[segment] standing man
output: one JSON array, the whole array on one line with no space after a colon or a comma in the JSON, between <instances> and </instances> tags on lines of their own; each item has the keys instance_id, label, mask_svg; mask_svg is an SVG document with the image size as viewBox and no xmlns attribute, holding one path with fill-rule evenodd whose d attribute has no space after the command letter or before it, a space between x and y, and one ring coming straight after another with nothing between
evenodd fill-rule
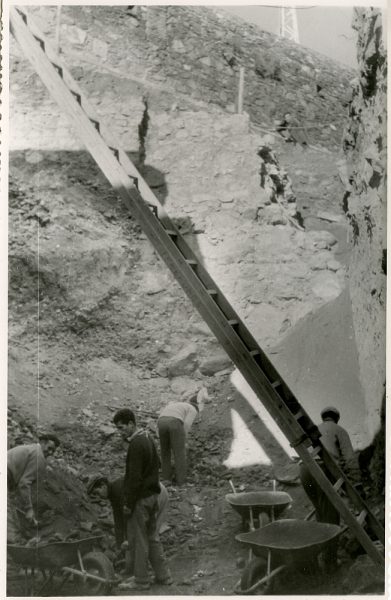
<instances>
[{"instance_id":1,"label":"standing man","mask_svg":"<svg viewBox=\"0 0 391 600\"><path fill-rule=\"evenodd\" d=\"M172 579L166 561L157 528L158 497L160 492L159 479L159 459L155 445L148 432L137 428L135 415L131 409L121 409L115 413L113 421L121 436L128 444L123 494L123 512L127 519L127 534L130 551L132 555L131 561L134 566L134 577L121 584L121 589L132 590L146 590L150 588L148 565L149 561L155 573L155 582L164 585L171 585Z\"/></svg>"},{"instance_id":2,"label":"standing man","mask_svg":"<svg viewBox=\"0 0 391 600\"><path fill-rule=\"evenodd\" d=\"M164 481L171 482L172 478L171 453L173 454L176 478L176 484L181 485L185 483L187 471L186 450L186 439L193 423L199 412L196 393L188 401L176 402L171 402L160 412L158 420L158 430L161 450L162 470L162 477Z\"/></svg>"},{"instance_id":3,"label":"standing man","mask_svg":"<svg viewBox=\"0 0 391 600\"><path fill-rule=\"evenodd\" d=\"M32 502L31 488L34 483L39 483L44 478L46 470L46 458L54 453L60 443L58 438L52 434L40 434L39 443L20 445L10 449L7 453L7 485L8 489L7 508L7 541L12 544L20 541L27 533L23 530L37 525ZM18 518L17 511L21 515L22 519Z\"/></svg>"},{"instance_id":4,"label":"standing man","mask_svg":"<svg viewBox=\"0 0 391 600\"><path fill-rule=\"evenodd\" d=\"M357 457L354 452L349 435L345 429L338 425L340 418L340 412L334 407L327 407L321 411L322 424L317 425L322 437L320 439L325 448L336 461L355 486L359 486L360 482L360 470ZM300 476L303 487L308 497L314 506L317 521L339 525L340 521L340 516L338 511L330 501L322 489L303 463L300 467ZM325 559L325 566L328 571L332 572L337 566L337 542L324 553ZM334 478L327 471L323 465L323 469L331 481L334 482Z\"/></svg>"}]
</instances>

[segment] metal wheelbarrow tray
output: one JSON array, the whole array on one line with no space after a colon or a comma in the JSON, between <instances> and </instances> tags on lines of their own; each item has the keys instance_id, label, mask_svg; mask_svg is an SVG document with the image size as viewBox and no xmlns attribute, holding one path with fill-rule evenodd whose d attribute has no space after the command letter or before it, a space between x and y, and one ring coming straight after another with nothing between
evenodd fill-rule
<instances>
[{"instance_id":1,"label":"metal wheelbarrow tray","mask_svg":"<svg viewBox=\"0 0 391 600\"><path fill-rule=\"evenodd\" d=\"M313 521L306 521L294 519L283 519L273 522L259 529L246 533L236 535L236 540L250 545L255 555L262 557L267 556L269 550L278 561L285 563L301 563L312 559L325 549L329 543L334 541L343 530L340 526L327 523L321 523Z\"/></svg>"},{"instance_id":2,"label":"metal wheelbarrow tray","mask_svg":"<svg viewBox=\"0 0 391 600\"><path fill-rule=\"evenodd\" d=\"M26 580L29 572L30 578L34 578L35 571L40 571L44 577L44 582L40 591L50 583L55 575L60 574L63 578L61 585L72 575L76 575L85 587L88 582L91 591L98 593L108 591L112 585L114 578L114 569L109 559L102 552L92 551L103 537L99 536L72 541L57 542L29 547L13 545L7 545L7 552L14 562L25 570Z\"/></svg>"},{"instance_id":3,"label":"metal wheelbarrow tray","mask_svg":"<svg viewBox=\"0 0 391 600\"><path fill-rule=\"evenodd\" d=\"M270 518L273 513L274 518L278 517L292 501L291 496L285 492L265 490L237 493L230 493L224 496L233 509L241 515L243 519L248 518L251 508L254 519L262 512L266 512Z\"/></svg>"},{"instance_id":4,"label":"metal wheelbarrow tray","mask_svg":"<svg viewBox=\"0 0 391 600\"><path fill-rule=\"evenodd\" d=\"M273 578L287 567L298 568L312 564L317 560L318 554L326 549L329 544L334 542L344 529L337 525L332 524L292 519L282 519L250 532L236 535L237 540L250 546L256 558L248 564L243 573L240 581L235 587L235 592L245 594L253 593L263 587L263 593L270 592Z\"/></svg>"}]
</instances>

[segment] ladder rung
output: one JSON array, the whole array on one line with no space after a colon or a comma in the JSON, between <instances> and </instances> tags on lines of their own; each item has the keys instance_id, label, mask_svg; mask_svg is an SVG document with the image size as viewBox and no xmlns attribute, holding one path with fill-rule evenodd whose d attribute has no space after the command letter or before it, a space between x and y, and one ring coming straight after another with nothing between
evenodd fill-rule
<instances>
[{"instance_id":1,"label":"ladder rung","mask_svg":"<svg viewBox=\"0 0 391 600\"><path fill-rule=\"evenodd\" d=\"M233 320L228 320L228 324L233 327L235 327L239 325L239 322L237 320L231 319Z\"/></svg>"},{"instance_id":2,"label":"ladder rung","mask_svg":"<svg viewBox=\"0 0 391 600\"><path fill-rule=\"evenodd\" d=\"M277 380L275 381L271 384L274 389L275 389L280 386L282 385L280 380Z\"/></svg>"},{"instance_id":3,"label":"ladder rung","mask_svg":"<svg viewBox=\"0 0 391 600\"><path fill-rule=\"evenodd\" d=\"M254 357L260 355L260 351L258 350L251 350L250 353L250 355Z\"/></svg>"},{"instance_id":4,"label":"ladder rung","mask_svg":"<svg viewBox=\"0 0 391 600\"><path fill-rule=\"evenodd\" d=\"M196 260L192 259L186 259L186 262L191 266L196 266L198 264Z\"/></svg>"},{"instance_id":5,"label":"ladder rung","mask_svg":"<svg viewBox=\"0 0 391 600\"><path fill-rule=\"evenodd\" d=\"M333 488L337 491L341 488L344 483L344 479L343 478L339 478L333 485Z\"/></svg>"},{"instance_id":6,"label":"ladder rung","mask_svg":"<svg viewBox=\"0 0 391 600\"><path fill-rule=\"evenodd\" d=\"M297 420L306 415L304 413L301 409L296 413L294 415L295 419Z\"/></svg>"},{"instance_id":7,"label":"ladder rung","mask_svg":"<svg viewBox=\"0 0 391 600\"><path fill-rule=\"evenodd\" d=\"M88 117L90 121L98 132L100 132L100 122L95 119L91 117ZM55 65L53 64L53 66L57 66Z\"/></svg>"},{"instance_id":8,"label":"ladder rung","mask_svg":"<svg viewBox=\"0 0 391 600\"><path fill-rule=\"evenodd\" d=\"M114 147L109 146L109 148L113 153L115 157L115 158L119 159L119 149ZM80 103L79 100L78 102Z\"/></svg>"},{"instance_id":9,"label":"ladder rung","mask_svg":"<svg viewBox=\"0 0 391 600\"><path fill-rule=\"evenodd\" d=\"M312 458L316 456L321 452L322 448L321 446L317 446L312 448L312 452L310 452Z\"/></svg>"},{"instance_id":10,"label":"ladder rung","mask_svg":"<svg viewBox=\"0 0 391 600\"><path fill-rule=\"evenodd\" d=\"M156 205L152 204L148 204L148 206L151 210L155 216L158 216L158 207ZM137 185L135 182L135 186L137 187ZM138 178L134 178L132 179L136 179Z\"/></svg>"},{"instance_id":11,"label":"ladder rung","mask_svg":"<svg viewBox=\"0 0 391 600\"><path fill-rule=\"evenodd\" d=\"M33 36L37 41L40 45L42 50L45 51L45 44L44 40L43 40L38 36L33 34Z\"/></svg>"},{"instance_id":12,"label":"ladder rung","mask_svg":"<svg viewBox=\"0 0 391 600\"><path fill-rule=\"evenodd\" d=\"M363 524L367 516L367 510L364 509L359 515L357 518L357 522L361 525Z\"/></svg>"},{"instance_id":13,"label":"ladder rung","mask_svg":"<svg viewBox=\"0 0 391 600\"><path fill-rule=\"evenodd\" d=\"M214 289L207 289L207 293L212 296L215 296L219 293Z\"/></svg>"},{"instance_id":14,"label":"ladder rung","mask_svg":"<svg viewBox=\"0 0 391 600\"><path fill-rule=\"evenodd\" d=\"M165 230L168 235L172 237L177 237L178 235L178 233L176 231L167 229Z\"/></svg>"},{"instance_id":15,"label":"ladder rung","mask_svg":"<svg viewBox=\"0 0 391 600\"><path fill-rule=\"evenodd\" d=\"M79 105L81 105L81 95L77 92L71 89L70 90L71 94L75 97ZM109 149L113 150L112 148Z\"/></svg>"}]
</instances>

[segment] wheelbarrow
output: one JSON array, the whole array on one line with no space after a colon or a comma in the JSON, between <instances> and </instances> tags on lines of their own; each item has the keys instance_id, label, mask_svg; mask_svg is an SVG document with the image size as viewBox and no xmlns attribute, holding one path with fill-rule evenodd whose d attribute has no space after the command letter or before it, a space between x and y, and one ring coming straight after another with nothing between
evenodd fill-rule
<instances>
[{"instance_id":1,"label":"wheelbarrow","mask_svg":"<svg viewBox=\"0 0 391 600\"><path fill-rule=\"evenodd\" d=\"M285 492L280 491L260 490L259 491L235 493L228 493L225 497L230 506L242 517L242 526L245 529L248 522L250 529L254 529L254 519L258 519L259 527L278 518L283 512L292 502L291 496Z\"/></svg>"},{"instance_id":2,"label":"wheelbarrow","mask_svg":"<svg viewBox=\"0 0 391 600\"><path fill-rule=\"evenodd\" d=\"M83 593L90 595L107 594L114 583L114 569L111 562L104 553L95 550L103 536L98 536L75 541L68 541L51 543L30 547L7 545L7 552L15 564L24 569L26 594L37 595L42 595L43 590L53 582L55 576L61 576L60 584L55 587L59 590L72 576L80 582ZM36 572L40 572L43 578L37 591L33 589Z\"/></svg>"},{"instance_id":3,"label":"wheelbarrow","mask_svg":"<svg viewBox=\"0 0 391 600\"><path fill-rule=\"evenodd\" d=\"M236 539L250 547L255 557L245 568L241 578L234 588L235 593L248 594L255 592L260 593L270 593L275 577L288 567L297 570L310 570L317 565L317 558L320 553L328 548L345 529L337 525L296 519L282 519L273 522L259 529L236 535Z\"/></svg>"}]
</instances>

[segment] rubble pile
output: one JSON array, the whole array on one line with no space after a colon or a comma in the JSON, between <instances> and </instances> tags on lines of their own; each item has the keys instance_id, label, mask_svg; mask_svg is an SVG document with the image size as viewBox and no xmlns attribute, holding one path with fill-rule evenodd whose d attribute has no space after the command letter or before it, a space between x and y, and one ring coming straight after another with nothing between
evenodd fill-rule
<instances>
[{"instance_id":1,"label":"rubble pile","mask_svg":"<svg viewBox=\"0 0 391 600\"><path fill-rule=\"evenodd\" d=\"M292 182L286 170L280 166L276 154L268 144L262 144L258 150L258 155L261 159L260 178L260 187L267 192L269 196L269 203L259 208L258 218L264 222L273 225L286 225L290 222L295 223L294 219L297 218L296 197L292 188ZM299 226L298 220L295 226Z\"/></svg>"}]
</instances>

